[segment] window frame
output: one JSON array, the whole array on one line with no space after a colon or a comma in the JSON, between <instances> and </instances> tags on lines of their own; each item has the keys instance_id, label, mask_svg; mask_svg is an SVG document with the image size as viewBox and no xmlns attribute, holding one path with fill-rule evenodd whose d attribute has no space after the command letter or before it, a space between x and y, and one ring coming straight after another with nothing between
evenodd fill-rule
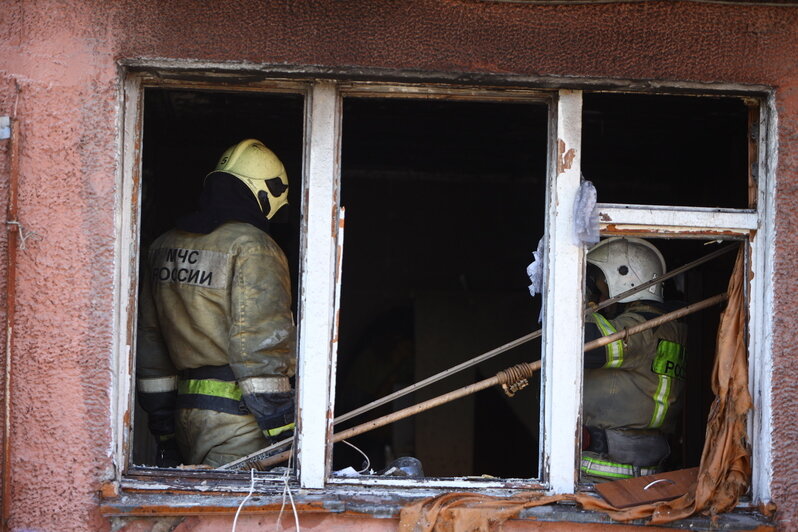
<instances>
[{"instance_id":1,"label":"window frame","mask_svg":"<svg viewBox=\"0 0 798 532\"><path fill-rule=\"evenodd\" d=\"M553 493L573 493L578 487L579 438L575 436L581 417L582 345L582 292L585 250L573 242L571 207L581 179L582 90L596 90L592 83L567 80L573 89L541 88L522 79L503 87L500 78L493 84L454 85L432 80L394 81L354 81L339 77L293 79L282 75L259 72L260 80L248 79L247 72L219 67L209 81L196 81L198 75L149 65L165 71L162 76L132 68L125 72L120 97L119 143L122 148L116 209L117 241L117 292L112 421L115 480L123 486L162 490L172 484L162 476L152 488L131 477L129 460L132 440L133 382L138 276L138 244L143 102L144 89L152 87L211 90L303 93L305 100L305 137L300 254L297 388L298 392L297 468L298 485L310 489L376 486L395 488L425 488L540 489ZM330 476L336 367L337 301L343 233L340 217L340 155L342 102L345 97L439 98L496 101L518 99L546 101L550 109L546 209L547 287L542 351L540 476L538 480L386 479L343 480ZM753 456L752 494L754 501L770 500L771 344L773 291L768 281L773 275L775 220L775 166L777 155L774 95L760 87L726 86L714 88L677 83L637 92L664 93L677 88L681 94L755 98L759 104L755 171L758 178L755 209L712 209L695 207L599 204L601 227L604 233L749 237L751 268L756 272L749 286L749 381L756 408L749 419ZM235 490L236 481L220 491Z\"/></svg>"},{"instance_id":2,"label":"window frame","mask_svg":"<svg viewBox=\"0 0 798 532\"><path fill-rule=\"evenodd\" d=\"M443 99L448 101L489 102L495 103L510 102L539 103L548 107L550 117L556 102L557 95L556 91L519 87L492 87L458 86L430 83L341 82L338 86L338 109L342 110L343 98ZM549 488L541 475L532 479L509 478L499 480L481 479L461 477L455 478L440 478L428 477L423 479L381 478L377 477L373 478L333 477L329 472L325 482L329 486L379 486L409 488L420 487L438 489L545 489ZM542 466L548 459L545 453L545 449L541 444L538 459L539 469L542 473ZM545 414L543 405L540 413L541 425ZM551 137L552 122L549 118L549 137ZM336 176L340 185L340 164ZM546 172L548 181L550 173L548 167ZM332 444L327 451L332 452Z\"/></svg>"}]
</instances>

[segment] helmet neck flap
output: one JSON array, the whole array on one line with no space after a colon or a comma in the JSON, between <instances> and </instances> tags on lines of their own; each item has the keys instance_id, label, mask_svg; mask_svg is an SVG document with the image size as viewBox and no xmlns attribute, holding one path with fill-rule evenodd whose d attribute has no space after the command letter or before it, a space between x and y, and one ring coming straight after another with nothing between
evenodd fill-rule
<instances>
[{"instance_id":1,"label":"helmet neck flap","mask_svg":"<svg viewBox=\"0 0 798 532\"><path fill-rule=\"evenodd\" d=\"M185 231L202 234L209 234L225 222L236 221L248 223L268 233L269 229L269 221L264 217L260 207L247 186L238 178L230 174L222 172L216 172L207 177L199 201L199 210L177 220L176 227Z\"/></svg>"}]
</instances>

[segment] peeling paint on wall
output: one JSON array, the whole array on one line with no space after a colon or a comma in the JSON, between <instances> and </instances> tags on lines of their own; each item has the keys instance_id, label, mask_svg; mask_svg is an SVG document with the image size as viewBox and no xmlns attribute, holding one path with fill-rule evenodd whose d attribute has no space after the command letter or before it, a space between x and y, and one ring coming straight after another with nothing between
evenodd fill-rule
<instances>
[{"instance_id":1,"label":"peeling paint on wall","mask_svg":"<svg viewBox=\"0 0 798 532\"><path fill-rule=\"evenodd\" d=\"M562 139L558 139L557 175L562 174L566 170L570 169L576 154L575 150L572 148L566 149L566 144Z\"/></svg>"}]
</instances>

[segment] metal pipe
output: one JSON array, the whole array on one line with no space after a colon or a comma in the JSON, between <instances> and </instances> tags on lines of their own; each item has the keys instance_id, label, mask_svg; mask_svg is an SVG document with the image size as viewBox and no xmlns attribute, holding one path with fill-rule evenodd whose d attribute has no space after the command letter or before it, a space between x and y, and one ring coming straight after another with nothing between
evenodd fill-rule
<instances>
[{"instance_id":1,"label":"metal pipe","mask_svg":"<svg viewBox=\"0 0 798 532\"><path fill-rule=\"evenodd\" d=\"M543 330L539 329L535 331L445 370L374 401L335 418L332 425L343 422L413 392L480 363L541 336ZM597 305L585 309L586 315L603 309L625 298L671 278L739 247L735 245L730 245L717 250L671 271L658 278L651 280L604 301Z\"/></svg>"},{"instance_id":2,"label":"metal pipe","mask_svg":"<svg viewBox=\"0 0 798 532\"><path fill-rule=\"evenodd\" d=\"M361 424L333 435L332 442L336 443L422 412L488 388L501 382L502 378L501 373L486 379L381 417ZM604 337L589 342L584 345L584 351L588 351L680 318L717 304L728 299L728 295L723 293L676 310ZM249 457L242 459L239 463L248 462L253 463L260 469L285 461L291 456L293 450L289 449L281 453L256 461ZM520 364L514 367L530 375L541 368L541 360L533 362Z\"/></svg>"},{"instance_id":3,"label":"metal pipe","mask_svg":"<svg viewBox=\"0 0 798 532\"><path fill-rule=\"evenodd\" d=\"M483 390L500 383L500 377L497 375L422 402L392 413L345 430L332 436L332 443L336 443L392 423ZM253 463L261 469L282 462L290 458L293 451L290 449ZM520 364L517 366L523 366L530 374L541 369L541 360L533 362Z\"/></svg>"},{"instance_id":4,"label":"metal pipe","mask_svg":"<svg viewBox=\"0 0 798 532\"><path fill-rule=\"evenodd\" d=\"M671 312L622 330L586 343L584 347L584 351L589 351L596 348L601 347L618 340L624 339L630 336L674 320L715 305L728 299L728 293L723 293L686 306Z\"/></svg>"},{"instance_id":5,"label":"metal pipe","mask_svg":"<svg viewBox=\"0 0 798 532\"><path fill-rule=\"evenodd\" d=\"M11 500L11 395L12 373L11 368L14 339L13 329L14 325L16 301L15 296L17 252L18 237L21 229L17 221L17 204L19 169L19 150L20 126L16 119L16 102L11 122L10 151L10 170L8 200L6 224L7 233L6 326L4 369L3 447L2 500L2 530L7 530L10 517ZM17 92L17 103L19 96Z\"/></svg>"},{"instance_id":6,"label":"metal pipe","mask_svg":"<svg viewBox=\"0 0 798 532\"><path fill-rule=\"evenodd\" d=\"M332 442L336 443L386 425L425 411L488 388L494 385L503 383L501 375L497 375L422 402L362 424L333 435ZM531 363L523 363L514 367L525 372L527 377L541 368L542 362L538 360Z\"/></svg>"},{"instance_id":7,"label":"metal pipe","mask_svg":"<svg viewBox=\"0 0 798 532\"><path fill-rule=\"evenodd\" d=\"M535 331L469 360L406 387L347 413L335 418L333 422L334 425L350 419L387 403L397 398L401 397L439 381L446 377L473 366L538 337L542 335L542 330L539 329Z\"/></svg>"}]
</instances>

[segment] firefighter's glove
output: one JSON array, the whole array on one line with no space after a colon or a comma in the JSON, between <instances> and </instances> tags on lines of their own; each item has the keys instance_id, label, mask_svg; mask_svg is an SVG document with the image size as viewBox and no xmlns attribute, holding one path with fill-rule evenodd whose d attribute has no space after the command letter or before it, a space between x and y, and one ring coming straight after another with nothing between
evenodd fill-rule
<instances>
[{"instance_id":1,"label":"firefighter's glove","mask_svg":"<svg viewBox=\"0 0 798 532\"><path fill-rule=\"evenodd\" d=\"M166 435L156 436L157 449L156 454L156 467L169 468L177 467L183 463L183 459L177 444L174 433Z\"/></svg>"},{"instance_id":2,"label":"firefighter's glove","mask_svg":"<svg viewBox=\"0 0 798 532\"><path fill-rule=\"evenodd\" d=\"M244 400L251 413L255 416L259 426L268 440L281 440L292 436L295 425L295 412L294 391L284 392L245 394Z\"/></svg>"}]
</instances>

